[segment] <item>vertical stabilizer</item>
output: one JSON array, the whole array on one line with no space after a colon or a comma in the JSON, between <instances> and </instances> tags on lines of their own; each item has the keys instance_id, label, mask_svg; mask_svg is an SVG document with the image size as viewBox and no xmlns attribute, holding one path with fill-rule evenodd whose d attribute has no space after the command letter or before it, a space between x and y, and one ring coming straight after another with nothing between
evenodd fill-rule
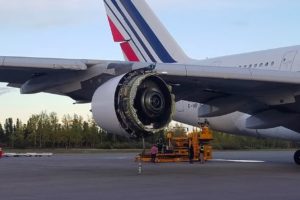
<instances>
[{"instance_id":1,"label":"vertical stabilizer","mask_svg":"<svg viewBox=\"0 0 300 200\"><path fill-rule=\"evenodd\" d=\"M105 5L114 41L120 43L125 59L129 61L133 61L165 63L184 63L189 61L189 59L166 29L159 20L144 0L104 0Z\"/></svg>"}]
</instances>

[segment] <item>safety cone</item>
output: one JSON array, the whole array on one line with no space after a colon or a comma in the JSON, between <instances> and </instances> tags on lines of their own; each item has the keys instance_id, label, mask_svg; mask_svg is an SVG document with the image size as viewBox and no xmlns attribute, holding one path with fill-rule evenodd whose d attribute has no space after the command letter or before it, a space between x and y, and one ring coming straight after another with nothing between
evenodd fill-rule
<instances>
[{"instance_id":1,"label":"safety cone","mask_svg":"<svg viewBox=\"0 0 300 200\"><path fill-rule=\"evenodd\" d=\"M0 148L0 158L4 157L3 156L3 151L1 147Z\"/></svg>"}]
</instances>

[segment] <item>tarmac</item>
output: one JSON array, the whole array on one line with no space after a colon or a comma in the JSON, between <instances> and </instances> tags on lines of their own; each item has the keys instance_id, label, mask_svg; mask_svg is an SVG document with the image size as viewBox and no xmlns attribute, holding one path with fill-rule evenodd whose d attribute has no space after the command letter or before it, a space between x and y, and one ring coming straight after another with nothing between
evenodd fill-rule
<instances>
[{"instance_id":1,"label":"tarmac","mask_svg":"<svg viewBox=\"0 0 300 200\"><path fill-rule=\"evenodd\" d=\"M214 160L202 165L198 163L191 164L187 163L147 164L142 164L142 174L138 176L138 164L134 162L135 153L111 153L79 154L58 154L51 157L43 157L39 158L33 157L6 158L0 159L0 200L7 200L120 200L148 200L178 200L199 199L212 200L216 199L229 200L267 199L274 200L300 200L299 190L300 180L300 166L295 165L293 161L293 151L221 151L214 153Z\"/></svg>"}]
</instances>

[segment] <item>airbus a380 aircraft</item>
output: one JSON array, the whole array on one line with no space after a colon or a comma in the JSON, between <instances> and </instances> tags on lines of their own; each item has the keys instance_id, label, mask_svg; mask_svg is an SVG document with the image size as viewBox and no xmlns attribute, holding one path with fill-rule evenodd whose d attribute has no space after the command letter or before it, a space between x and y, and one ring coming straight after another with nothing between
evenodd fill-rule
<instances>
[{"instance_id":1,"label":"airbus a380 aircraft","mask_svg":"<svg viewBox=\"0 0 300 200\"><path fill-rule=\"evenodd\" d=\"M26 58L20 57L0 57L0 82L7 82L8 86L20 88L21 93L26 94L45 92L68 96L80 103L91 103L93 116L98 124L107 131L121 135L136 137L161 130L173 119L177 121L197 126L199 122L208 121L213 129L231 134L278 138L293 141L300 141L300 66L300 46L296 46L204 60L194 60L187 57L147 5L144 0L104 0L109 22L112 32L114 41L120 43L126 61L115 61L75 59ZM300 164L300 150L294 156L296 163Z\"/></svg>"}]
</instances>

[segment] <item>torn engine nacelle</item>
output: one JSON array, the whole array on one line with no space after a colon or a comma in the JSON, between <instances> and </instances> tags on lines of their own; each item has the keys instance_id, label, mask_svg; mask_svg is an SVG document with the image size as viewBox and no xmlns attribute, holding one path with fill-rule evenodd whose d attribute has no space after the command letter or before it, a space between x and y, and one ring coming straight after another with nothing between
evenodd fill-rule
<instances>
[{"instance_id":1,"label":"torn engine nacelle","mask_svg":"<svg viewBox=\"0 0 300 200\"><path fill-rule=\"evenodd\" d=\"M154 73L142 71L134 71L127 74L113 78L108 81L98 88L95 93L92 100L92 111L94 118L99 126L110 133L134 137L139 137L146 134L158 132L166 127L172 119L175 108L175 99L171 92L171 87L166 84L163 80Z\"/></svg>"}]
</instances>

